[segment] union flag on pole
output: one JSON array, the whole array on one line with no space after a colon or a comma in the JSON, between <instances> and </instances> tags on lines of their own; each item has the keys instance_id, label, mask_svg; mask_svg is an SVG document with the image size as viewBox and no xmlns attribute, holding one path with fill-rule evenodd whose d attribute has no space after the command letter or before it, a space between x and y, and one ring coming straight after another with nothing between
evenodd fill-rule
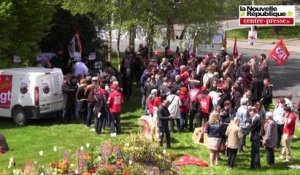
<instances>
[{"instance_id":1,"label":"union flag on pole","mask_svg":"<svg viewBox=\"0 0 300 175\"><path fill-rule=\"evenodd\" d=\"M78 30L75 34L75 35L77 42L80 54L81 52L81 55L83 50L80 38L80 34Z\"/></svg>"},{"instance_id":2,"label":"union flag on pole","mask_svg":"<svg viewBox=\"0 0 300 175\"><path fill-rule=\"evenodd\" d=\"M233 57L236 58L238 57L238 53L237 44L237 39L235 38L233 50Z\"/></svg>"},{"instance_id":3,"label":"union flag on pole","mask_svg":"<svg viewBox=\"0 0 300 175\"><path fill-rule=\"evenodd\" d=\"M269 53L269 56L274 60L275 60L278 65L284 65L288 59L290 55L289 51L288 51L286 46L283 42L283 39L281 39L276 45L274 49Z\"/></svg>"}]
</instances>

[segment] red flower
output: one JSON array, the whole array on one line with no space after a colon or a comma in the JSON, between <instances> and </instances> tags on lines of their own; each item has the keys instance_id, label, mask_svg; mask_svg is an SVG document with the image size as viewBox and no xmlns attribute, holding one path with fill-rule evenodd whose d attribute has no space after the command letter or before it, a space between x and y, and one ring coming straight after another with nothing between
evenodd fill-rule
<instances>
[{"instance_id":1,"label":"red flower","mask_svg":"<svg viewBox=\"0 0 300 175\"><path fill-rule=\"evenodd\" d=\"M89 173L93 173L92 174L96 172L96 167L92 167L89 169Z\"/></svg>"},{"instance_id":2,"label":"red flower","mask_svg":"<svg viewBox=\"0 0 300 175\"><path fill-rule=\"evenodd\" d=\"M59 167L59 163L57 162L53 162L50 164L51 168L58 168Z\"/></svg>"},{"instance_id":3,"label":"red flower","mask_svg":"<svg viewBox=\"0 0 300 175\"><path fill-rule=\"evenodd\" d=\"M26 167L30 167L31 165L31 164L30 160L27 160L25 165Z\"/></svg>"},{"instance_id":4,"label":"red flower","mask_svg":"<svg viewBox=\"0 0 300 175\"><path fill-rule=\"evenodd\" d=\"M116 163L116 166L119 167L122 165L123 161L122 158L120 161L119 159Z\"/></svg>"}]
</instances>

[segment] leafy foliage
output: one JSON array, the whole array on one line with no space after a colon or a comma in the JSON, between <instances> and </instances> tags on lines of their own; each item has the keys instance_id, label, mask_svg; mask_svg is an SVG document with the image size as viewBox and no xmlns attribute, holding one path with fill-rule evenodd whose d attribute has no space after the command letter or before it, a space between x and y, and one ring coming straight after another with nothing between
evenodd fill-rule
<instances>
[{"instance_id":1,"label":"leafy foliage","mask_svg":"<svg viewBox=\"0 0 300 175\"><path fill-rule=\"evenodd\" d=\"M39 44L42 52L56 52L57 50L61 50L68 55L67 47L75 32L79 31L81 40L83 47L83 55L86 55L100 48L99 40L97 40L96 30L93 23L92 18L88 15L77 15L73 16L69 11L59 8L58 8L52 19L50 32L44 36Z\"/></svg>"},{"instance_id":2,"label":"leafy foliage","mask_svg":"<svg viewBox=\"0 0 300 175\"><path fill-rule=\"evenodd\" d=\"M1 60L7 60L0 63L0 66L3 67L11 61L13 55L17 55L21 56L23 60L27 60L32 61L32 57L34 53L37 49L37 44L49 28L49 23L55 10L54 5L55 1L41 0L32 0L28 1L24 0L4 0L0 5L0 41L0 56Z\"/></svg>"}]
</instances>

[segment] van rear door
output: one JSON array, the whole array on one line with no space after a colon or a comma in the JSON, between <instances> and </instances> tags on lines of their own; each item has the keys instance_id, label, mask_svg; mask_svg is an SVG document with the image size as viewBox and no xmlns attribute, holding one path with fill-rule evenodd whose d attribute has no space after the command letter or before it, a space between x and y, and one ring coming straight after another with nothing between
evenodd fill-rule
<instances>
[{"instance_id":1,"label":"van rear door","mask_svg":"<svg viewBox=\"0 0 300 175\"><path fill-rule=\"evenodd\" d=\"M51 73L51 81L52 97L52 101L55 102L61 101L63 100L62 87L63 81L63 77L62 72L58 69L54 69Z\"/></svg>"},{"instance_id":2,"label":"van rear door","mask_svg":"<svg viewBox=\"0 0 300 175\"><path fill-rule=\"evenodd\" d=\"M62 87L63 80L62 73L60 69L52 69L54 70L49 70L49 72L45 72L45 74L40 76L38 85L39 91L39 101L40 111L41 113L48 112L55 110L60 110L57 108L63 108L61 104L63 100L62 89L61 85Z\"/></svg>"}]
</instances>

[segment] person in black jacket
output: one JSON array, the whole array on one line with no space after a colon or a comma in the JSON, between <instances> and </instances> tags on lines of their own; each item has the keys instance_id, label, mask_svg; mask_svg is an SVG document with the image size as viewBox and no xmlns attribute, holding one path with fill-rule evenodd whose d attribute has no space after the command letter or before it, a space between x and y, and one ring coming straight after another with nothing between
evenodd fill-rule
<instances>
[{"instance_id":1,"label":"person in black jacket","mask_svg":"<svg viewBox=\"0 0 300 175\"><path fill-rule=\"evenodd\" d=\"M62 122L70 122L73 117L74 112L74 108L75 94L76 90L73 85L72 87L71 80L71 75L68 75L64 76L64 84L62 86L62 90L64 98L64 108L62 116Z\"/></svg>"},{"instance_id":2,"label":"person in black jacket","mask_svg":"<svg viewBox=\"0 0 300 175\"><path fill-rule=\"evenodd\" d=\"M252 81L250 85L251 92L251 96L250 99L252 103L253 104L258 101L262 98L262 93L264 85L262 80L261 80L257 78L257 74L253 73L252 76Z\"/></svg>"},{"instance_id":3,"label":"person in black jacket","mask_svg":"<svg viewBox=\"0 0 300 175\"><path fill-rule=\"evenodd\" d=\"M0 132L0 155L5 153L5 152L9 151L9 147L5 138L4 135L3 136Z\"/></svg>"},{"instance_id":4,"label":"person in black jacket","mask_svg":"<svg viewBox=\"0 0 300 175\"><path fill-rule=\"evenodd\" d=\"M249 110L249 114L251 119L251 124L248 124L248 126L247 131L250 132L251 130L251 135L250 140L252 144L251 145L251 160L250 169L257 169L261 167L260 160L260 156L259 152L260 142L261 120L259 116L255 107L251 107Z\"/></svg>"},{"instance_id":5,"label":"person in black jacket","mask_svg":"<svg viewBox=\"0 0 300 175\"><path fill-rule=\"evenodd\" d=\"M170 105L170 101L166 99L158 110L157 112L158 120L159 133L160 141L160 146L163 146L163 139L165 134L166 136L166 142L167 146L165 147L169 148L171 147L170 138L169 121L172 117L169 112L168 107Z\"/></svg>"},{"instance_id":6,"label":"person in black jacket","mask_svg":"<svg viewBox=\"0 0 300 175\"><path fill-rule=\"evenodd\" d=\"M124 96L125 96L128 102L132 94L132 73L134 64L133 63L133 57L134 59L132 52L127 50L126 53L125 57L122 59L121 64L120 73L121 71L122 76Z\"/></svg>"},{"instance_id":7,"label":"person in black jacket","mask_svg":"<svg viewBox=\"0 0 300 175\"><path fill-rule=\"evenodd\" d=\"M104 94L102 93L101 89L98 89L95 93L94 97L96 102L95 103L94 109L95 121L95 130L97 134L101 134L104 126L104 122L108 117L108 108L106 104L107 99L106 98Z\"/></svg>"},{"instance_id":8,"label":"person in black jacket","mask_svg":"<svg viewBox=\"0 0 300 175\"><path fill-rule=\"evenodd\" d=\"M262 91L262 96L261 100L260 100L263 105L264 105L265 111L269 111L270 104L272 103L273 93L272 95L272 90L273 86L268 78L265 78L263 81L264 85L263 92Z\"/></svg>"}]
</instances>

